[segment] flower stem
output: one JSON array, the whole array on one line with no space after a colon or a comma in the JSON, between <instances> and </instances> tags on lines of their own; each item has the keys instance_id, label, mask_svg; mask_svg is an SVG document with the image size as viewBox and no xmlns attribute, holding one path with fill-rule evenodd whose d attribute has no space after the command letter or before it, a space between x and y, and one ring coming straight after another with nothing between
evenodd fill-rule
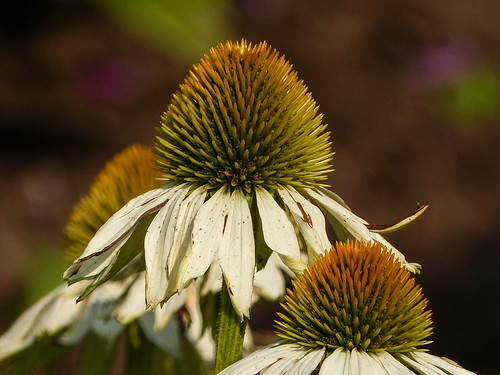
<instances>
[{"instance_id":1,"label":"flower stem","mask_svg":"<svg viewBox=\"0 0 500 375\"><path fill-rule=\"evenodd\" d=\"M246 317L242 322L240 317L235 310L232 304L228 289L225 280L223 282L220 300L219 321L217 335L216 362L216 373L218 373L241 358L245 329L247 322Z\"/></svg>"}]
</instances>

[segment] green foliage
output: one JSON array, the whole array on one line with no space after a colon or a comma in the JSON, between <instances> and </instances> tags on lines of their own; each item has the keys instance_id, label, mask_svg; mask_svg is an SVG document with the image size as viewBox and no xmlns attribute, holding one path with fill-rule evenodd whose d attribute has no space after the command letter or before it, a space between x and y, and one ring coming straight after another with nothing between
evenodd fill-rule
<instances>
[{"instance_id":1,"label":"green foliage","mask_svg":"<svg viewBox=\"0 0 500 375\"><path fill-rule=\"evenodd\" d=\"M222 41L232 38L233 34L231 28L230 3L226 0L192 0L188 1L178 0L148 0L142 1L124 0L120 1L108 0L96 0L97 4L119 23L141 38L148 44L164 52L174 59L182 63L191 63L195 61L208 50L211 46L216 45Z\"/></svg>"},{"instance_id":2,"label":"green foliage","mask_svg":"<svg viewBox=\"0 0 500 375\"><path fill-rule=\"evenodd\" d=\"M454 122L462 128L469 130L475 130L484 123L500 118L500 71L492 68L483 68L472 72L458 80L440 92L437 97L437 104L441 110L445 112L451 119Z\"/></svg>"}]
</instances>

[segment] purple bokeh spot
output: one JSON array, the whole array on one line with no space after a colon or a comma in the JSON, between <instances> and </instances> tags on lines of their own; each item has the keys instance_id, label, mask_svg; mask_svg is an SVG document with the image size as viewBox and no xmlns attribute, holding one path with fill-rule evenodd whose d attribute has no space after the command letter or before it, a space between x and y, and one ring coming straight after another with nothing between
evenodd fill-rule
<instances>
[{"instance_id":1,"label":"purple bokeh spot","mask_svg":"<svg viewBox=\"0 0 500 375\"><path fill-rule=\"evenodd\" d=\"M407 82L413 87L417 89L435 89L449 84L466 75L476 63L477 57L476 49L471 42L458 41L454 42L428 47L420 51L409 65L406 70L405 74Z\"/></svg>"},{"instance_id":2,"label":"purple bokeh spot","mask_svg":"<svg viewBox=\"0 0 500 375\"><path fill-rule=\"evenodd\" d=\"M120 104L128 103L136 99L140 81L141 73L139 67L131 61L126 60L110 59L91 64L84 68L81 75L78 79L77 88L80 97L84 100L90 102L103 102Z\"/></svg>"}]
</instances>

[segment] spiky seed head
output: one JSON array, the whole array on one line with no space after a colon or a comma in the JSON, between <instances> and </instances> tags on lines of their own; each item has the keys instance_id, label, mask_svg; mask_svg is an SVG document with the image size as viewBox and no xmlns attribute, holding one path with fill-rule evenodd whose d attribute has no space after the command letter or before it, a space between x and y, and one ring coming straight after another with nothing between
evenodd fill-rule
<instances>
[{"instance_id":1,"label":"spiky seed head","mask_svg":"<svg viewBox=\"0 0 500 375\"><path fill-rule=\"evenodd\" d=\"M338 243L311 265L302 276L292 282L293 287L288 290L283 304L284 312L279 314L280 319L275 322L278 335L308 348L316 348L323 347L330 351L340 347L350 351L355 348L359 351L399 353L409 352L431 341L425 341L432 333L431 311L426 310L427 302L411 274L395 260L394 255L380 244L372 243L346 242Z\"/></svg>"},{"instance_id":2,"label":"spiky seed head","mask_svg":"<svg viewBox=\"0 0 500 375\"><path fill-rule=\"evenodd\" d=\"M75 206L65 229L65 257L68 261L72 261L80 255L97 231L108 219L131 199L152 189L159 187L162 183L159 178L161 174L154 169L154 164L152 160L152 148L138 145L133 145L114 157L97 176L88 193Z\"/></svg>"},{"instance_id":3,"label":"spiky seed head","mask_svg":"<svg viewBox=\"0 0 500 375\"><path fill-rule=\"evenodd\" d=\"M243 40L239 42L228 42L210 50L191 70L162 117L155 152L159 168L165 179L190 182L195 186L206 185L210 190L226 186L232 189L239 188L250 194L257 185L270 190L279 185L309 186L319 184L331 169L329 164L332 158L328 132L316 105L306 87L288 61L264 42L254 45Z\"/></svg>"}]
</instances>

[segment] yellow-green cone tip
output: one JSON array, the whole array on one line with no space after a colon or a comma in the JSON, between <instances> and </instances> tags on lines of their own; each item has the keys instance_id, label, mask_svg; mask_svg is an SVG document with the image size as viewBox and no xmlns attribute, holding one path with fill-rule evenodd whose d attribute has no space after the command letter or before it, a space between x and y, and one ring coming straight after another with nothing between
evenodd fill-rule
<instances>
[{"instance_id":1,"label":"yellow-green cone tip","mask_svg":"<svg viewBox=\"0 0 500 375\"><path fill-rule=\"evenodd\" d=\"M65 257L68 261L72 261L80 255L97 231L108 219L131 199L150 190L159 187L162 183L159 179L160 173L154 169L154 164L152 160L152 148L138 145L133 145L114 157L97 176L87 195L83 196L74 208L64 232L66 241L65 250Z\"/></svg>"},{"instance_id":2,"label":"yellow-green cone tip","mask_svg":"<svg viewBox=\"0 0 500 375\"><path fill-rule=\"evenodd\" d=\"M372 243L347 242L338 243L306 269L304 274L292 282L293 287L288 290L283 304L284 312L279 314L281 320L277 320L275 326L279 336L308 348L326 348L329 352L339 348L369 352L407 353L431 342L426 340L432 333L431 311L426 309L427 302L411 274L394 259L394 255L380 244Z\"/></svg>"},{"instance_id":3,"label":"yellow-green cone tip","mask_svg":"<svg viewBox=\"0 0 500 375\"><path fill-rule=\"evenodd\" d=\"M326 179L326 174L331 171L330 162L332 158L328 132L316 105L303 81L299 80L290 63L264 42L254 45L243 40L239 42L228 42L210 50L191 70L162 117L155 153L160 171L165 179L192 183L194 187L205 186L212 191L227 185L231 190L238 188L250 194L258 185L268 190L280 185L292 185L298 187L316 186Z\"/></svg>"}]
</instances>

